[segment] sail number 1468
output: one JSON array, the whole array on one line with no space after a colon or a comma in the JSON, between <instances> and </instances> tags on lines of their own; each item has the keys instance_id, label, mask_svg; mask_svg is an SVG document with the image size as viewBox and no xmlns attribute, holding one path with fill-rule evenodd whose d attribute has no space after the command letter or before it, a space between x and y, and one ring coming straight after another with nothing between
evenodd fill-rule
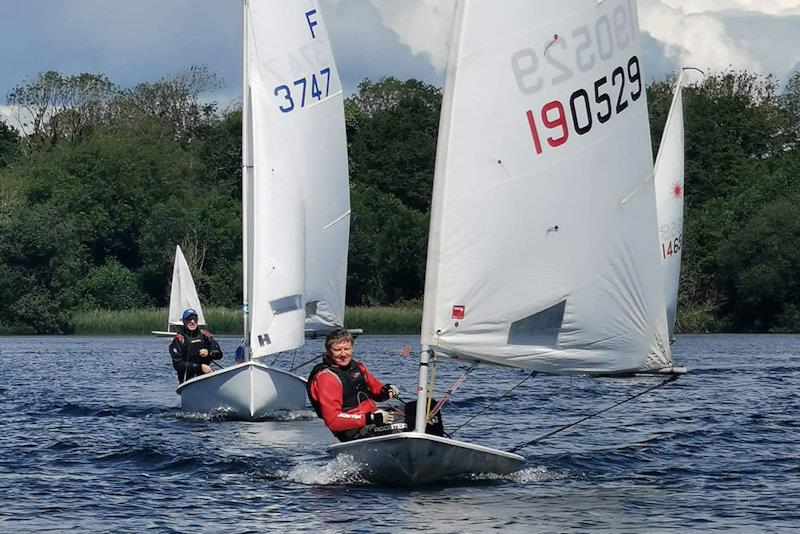
<instances>
[{"instance_id":1,"label":"sail number 1468","mask_svg":"<svg viewBox=\"0 0 800 534\"><path fill-rule=\"evenodd\" d=\"M584 88L578 89L571 94L567 105L555 99L543 105L540 110L526 110L526 117L532 138L534 151L538 154L544 152L539 129L543 126L546 130L541 135L547 135L545 141L550 147L555 148L564 144L568 140L571 130L580 136L588 133L595 125L606 123L613 115L622 113L629 105L628 99L635 101L641 97L643 90L640 67L638 58L634 54L627 63L627 70L620 66L614 69L610 77L604 76L594 82L593 96ZM626 92L626 81L631 84L630 89Z\"/></svg>"},{"instance_id":2,"label":"sail number 1468","mask_svg":"<svg viewBox=\"0 0 800 534\"><path fill-rule=\"evenodd\" d=\"M672 239L666 242L661 242L661 247L662 259L666 260L665 259L670 256L677 255L681 251L682 245L682 233Z\"/></svg>"}]
</instances>

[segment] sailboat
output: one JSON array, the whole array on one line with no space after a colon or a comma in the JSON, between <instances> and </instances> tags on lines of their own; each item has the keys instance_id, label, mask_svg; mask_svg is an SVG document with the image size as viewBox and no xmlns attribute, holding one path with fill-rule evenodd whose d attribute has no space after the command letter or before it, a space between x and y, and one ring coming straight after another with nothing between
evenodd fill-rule
<instances>
[{"instance_id":1,"label":"sailboat","mask_svg":"<svg viewBox=\"0 0 800 534\"><path fill-rule=\"evenodd\" d=\"M343 323L346 270L350 214L347 157L342 87L317 1L244 0L243 109L243 206L244 362L187 381L178 388L184 409L194 411L225 410L243 419L255 419L277 410L300 410L306 403L306 379L263 362L264 358L297 350L305 341L306 330L323 332Z\"/></svg>"},{"instance_id":2,"label":"sailboat","mask_svg":"<svg viewBox=\"0 0 800 534\"><path fill-rule=\"evenodd\" d=\"M524 456L425 432L431 405L430 369L442 357L561 375L627 375L643 371L668 372L672 369L661 267L655 249L657 226L652 156L636 6L633 0L552 2L461 0L456 7L442 108L432 199L414 430L330 445L330 453L349 456L362 466L362 475L377 482L412 486L485 473L505 475L521 468Z\"/></svg>"},{"instance_id":3,"label":"sailboat","mask_svg":"<svg viewBox=\"0 0 800 534\"><path fill-rule=\"evenodd\" d=\"M151 331L158 336L174 336L176 331L173 327L182 325L182 312L190 307L198 312L198 325L205 325L206 323L195 285L187 262L179 244L176 249L171 286L168 322L166 331Z\"/></svg>"},{"instance_id":4,"label":"sailboat","mask_svg":"<svg viewBox=\"0 0 800 534\"><path fill-rule=\"evenodd\" d=\"M683 76L681 71L676 82L675 90L660 143L655 165L655 184L659 233L659 252L663 268L669 339L673 340L676 314L682 252L684 197L684 133L682 91L682 80Z\"/></svg>"}]
</instances>

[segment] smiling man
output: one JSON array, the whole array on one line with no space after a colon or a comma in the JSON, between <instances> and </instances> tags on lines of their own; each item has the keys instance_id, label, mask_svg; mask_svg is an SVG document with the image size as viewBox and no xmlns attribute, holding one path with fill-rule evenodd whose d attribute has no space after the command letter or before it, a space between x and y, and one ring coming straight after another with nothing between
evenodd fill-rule
<instances>
[{"instance_id":1,"label":"smiling man","mask_svg":"<svg viewBox=\"0 0 800 534\"><path fill-rule=\"evenodd\" d=\"M198 321L198 314L194 309L190 308L183 312L182 318L183 326L175 336L169 348L175 370L181 383L194 377L212 372L210 365L213 360L221 359L223 355L219 345L208 330L199 328Z\"/></svg>"},{"instance_id":2,"label":"smiling man","mask_svg":"<svg viewBox=\"0 0 800 534\"><path fill-rule=\"evenodd\" d=\"M337 329L328 334L325 342L326 352L323 356L323 361L312 370L308 380L308 392L310 401L316 412L324 421L326 425L340 441L348 441L392 431L393 414L378 408L375 401L381 402L399 396L399 388L390 384L384 385L369 372L364 364L353 359L353 338L345 329Z\"/></svg>"}]
</instances>

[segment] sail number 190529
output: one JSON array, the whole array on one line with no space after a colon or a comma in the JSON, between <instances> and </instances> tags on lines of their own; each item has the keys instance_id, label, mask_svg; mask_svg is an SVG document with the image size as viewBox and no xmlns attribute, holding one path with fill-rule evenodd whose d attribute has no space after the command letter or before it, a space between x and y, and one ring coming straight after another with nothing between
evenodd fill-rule
<instances>
[{"instance_id":1,"label":"sail number 190529","mask_svg":"<svg viewBox=\"0 0 800 534\"><path fill-rule=\"evenodd\" d=\"M544 140L552 148L559 147L568 141L571 132L581 135L588 133L595 125L606 123L613 115L622 113L629 105L629 101L636 101L641 97L643 90L640 67L638 57L634 55L628 60L626 69L619 65L612 71L610 76L604 76L596 80L591 89L579 88L570 95L566 105L558 100L547 102L538 110L530 109L525 112L532 139L534 152L540 155L543 151L542 136L546 136ZM540 128L546 129L540 135Z\"/></svg>"}]
</instances>

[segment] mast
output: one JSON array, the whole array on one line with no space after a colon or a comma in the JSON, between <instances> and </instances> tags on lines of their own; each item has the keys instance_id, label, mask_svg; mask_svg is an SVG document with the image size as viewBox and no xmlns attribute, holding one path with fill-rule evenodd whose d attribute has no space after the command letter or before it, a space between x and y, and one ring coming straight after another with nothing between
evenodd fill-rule
<instances>
[{"instance_id":1,"label":"mast","mask_svg":"<svg viewBox=\"0 0 800 534\"><path fill-rule=\"evenodd\" d=\"M422 341L419 366L418 390L415 425L415 431L425 433L427 420L428 368L430 348L426 341L426 330L435 330L436 312L436 301L435 296L438 290L438 264L441 253L441 239L443 208L443 199L445 184L445 168L448 155L451 116L453 111L453 99L456 81L459 50L465 7L465 2L457 0L451 33L452 38L450 47L440 122L432 197L424 297L423 306L422 330L421 335Z\"/></svg>"},{"instance_id":2,"label":"mast","mask_svg":"<svg viewBox=\"0 0 800 534\"><path fill-rule=\"evenodd\" d=\"M249 312L250 298L250 274L249 261L251 256L249 219L251 212L249 208L249 203L252 196L252 174L253 170L252 157L252 151L250 105L250 94L248 82L249 59L248 36L249 19L248 14L248 0L243 0L243 19L242 90L242 225L242 237L243 241L242 256L243 278L243 302L242 306L244 338L244 355L247 360L251 359L250 340L250 332L251 328Z\"/></svg>"}]
</instances>

